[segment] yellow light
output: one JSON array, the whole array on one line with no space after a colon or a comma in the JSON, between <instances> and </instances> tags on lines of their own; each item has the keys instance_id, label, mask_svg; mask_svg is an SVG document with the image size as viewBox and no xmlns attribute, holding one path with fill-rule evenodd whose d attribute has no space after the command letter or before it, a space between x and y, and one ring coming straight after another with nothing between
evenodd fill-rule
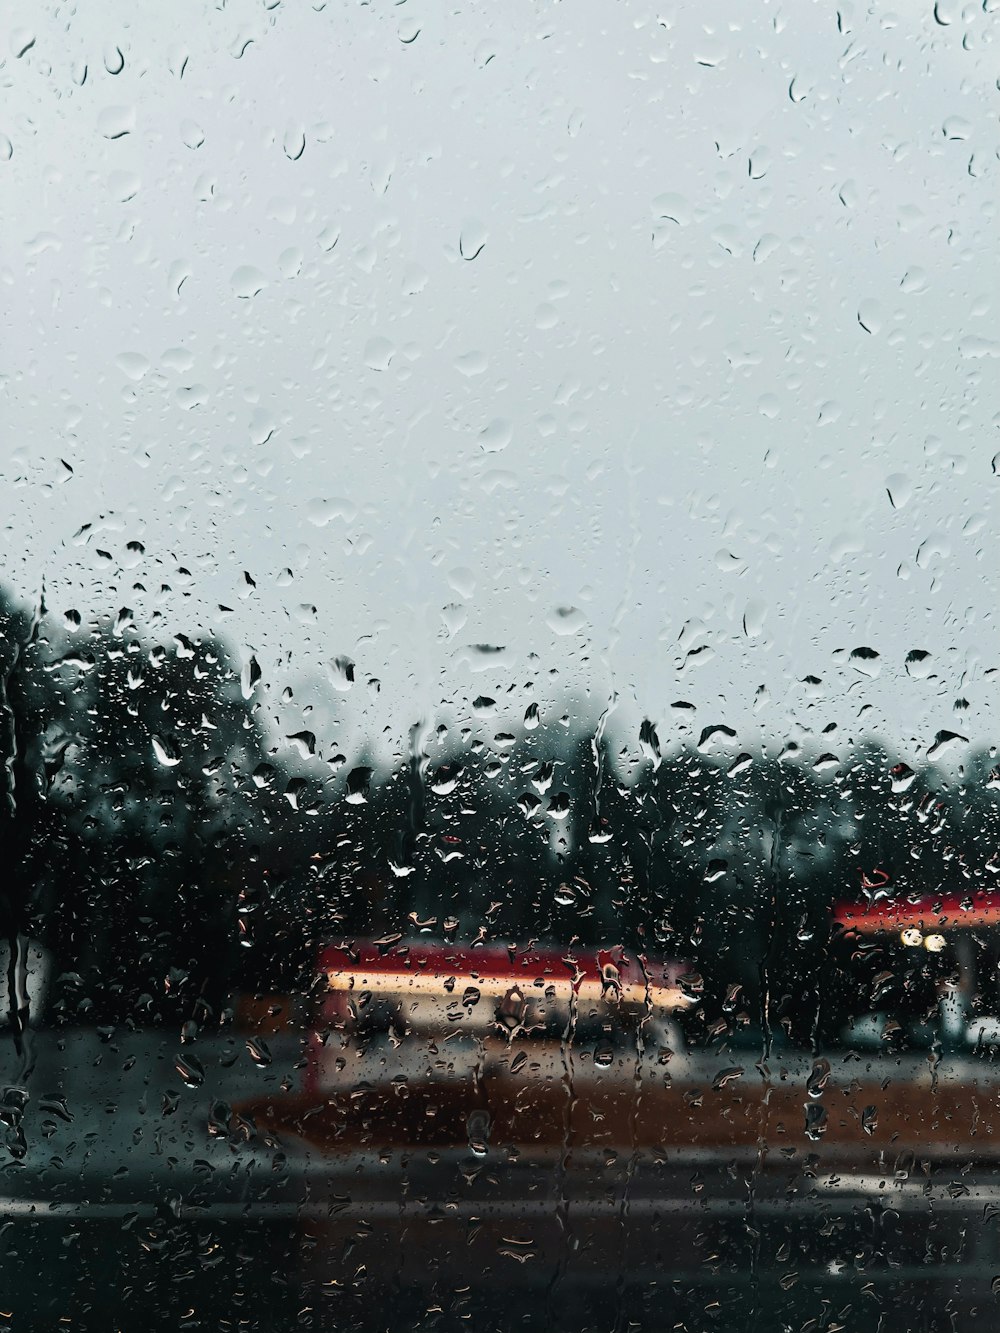
<instances>
[{"instance_id":1,"label":"yellow light","mask_svg":"<svg viewBox=\"0 0 1000 1333\"><path fill-rule=\"evenodd\" d=\"M932 934L927 936L924 942L924 946L928 951L936 953L942 951L946 946L946 941L944 936L940 934Z\"/></svg>"},{"instance_id":2,"label":"yellow light","mask_svg":"<svg viewBox=\"0 0 1000 1333\"><path fill-rule=\"evenodd\" d=\"M909 947L919 947L923 941L922 933L917 928L906 928L901 933L900 937L903 944Z\"/></svg>"}]
</instances>

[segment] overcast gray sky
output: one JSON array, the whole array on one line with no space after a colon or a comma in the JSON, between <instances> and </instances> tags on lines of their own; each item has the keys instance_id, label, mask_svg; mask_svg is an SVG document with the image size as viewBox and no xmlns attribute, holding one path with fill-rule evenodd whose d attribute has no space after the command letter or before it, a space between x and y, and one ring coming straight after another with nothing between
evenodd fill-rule
<instances>
[{"instance_id":1,"label":"overcast gray sky","mask_svg":"<svg viewBox=\"0 0 1000 1333\"><path fill-rule=\"evenodd\" d=\"M475 695L509 690L510 709L588 689L598 710L616 689L624 722L650 715L666 739L717 721L736 727L740 746L839 727L822 748L877 730L918 754L942 727L982 740L997 735L996 539L998 415L998 14L945 1L870 6L796 2L487 4L283 3L57 4L9 0L0 20L0 178L2 182L4 578L27 596L45 573L52 609L160 611L170 631L214 627L304 705L334 655L356 659L357 683L340 701L341 733L382 730L390 748L417 717L465 716Z\"/></svg>"}]
</instances>

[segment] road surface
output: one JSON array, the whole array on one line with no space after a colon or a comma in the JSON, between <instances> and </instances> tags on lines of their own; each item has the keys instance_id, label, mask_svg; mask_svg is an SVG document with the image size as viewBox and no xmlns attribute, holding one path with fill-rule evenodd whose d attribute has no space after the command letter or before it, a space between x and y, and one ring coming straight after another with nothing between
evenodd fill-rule
<instances>
[{"instance_id":1,"label":"road surface","mask_svg":"<svg viewBox=\"0 0 1000 1333\"><path fill-rule=\"evenodd\" d=\"M5 1093L6 1162L0 1169L0 1329L100 1328L397 1329L403 1328L731 1330L994 1330L1000 1321L1000 1147L994 1130L1000 1075L989 1061L828 1053L829 1069L802 1055L777 1056L763 1069L758 1056L615 1053L608 1065L553 1043L516 1049L471 1041L324 1051L324 1065L294 1036L235 1036L182 1047L162 1034L35 1033L36 1059L24 1099Z\"/></svg>"}]
</instances>

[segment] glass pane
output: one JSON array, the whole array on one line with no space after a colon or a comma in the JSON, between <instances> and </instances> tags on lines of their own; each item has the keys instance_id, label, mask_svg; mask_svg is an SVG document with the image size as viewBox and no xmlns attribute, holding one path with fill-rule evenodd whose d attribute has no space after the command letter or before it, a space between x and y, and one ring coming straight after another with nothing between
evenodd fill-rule
<instances>
[{"instance_id":1,"label":"glass pane","mask_svg":"<svg viewBox=\"0 0 1000 1333\"><path fill-rule=\"evenodd\" d=\"M1000 1038L1000 909L994 540L1000 455L996 362L997 13L995 0L886 7L601 3L445 10L417 3L242 0L132 7L11 0L0 25L7 349L2 372L6 508L0 615L0 744L2 748L0 1328L872 1330L994 1329L1000 1285L995 1104Z\"/></svg>"}]
</instances>

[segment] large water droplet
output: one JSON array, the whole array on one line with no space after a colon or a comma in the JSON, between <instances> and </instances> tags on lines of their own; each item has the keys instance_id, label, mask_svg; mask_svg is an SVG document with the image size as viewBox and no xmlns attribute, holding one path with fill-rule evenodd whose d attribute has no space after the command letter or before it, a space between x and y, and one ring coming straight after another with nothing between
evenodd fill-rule
<instances>
[{"instance_id":1,"label":"large water droplet","mask_svg":"<svg viewBox=\"0 0 1000 1333\"><path fill-rule=\"evenodd\" d=\"M140 382L151 366L147 358L136 352L123 352L115 358L118 368L133 382Z\"/></svg>"},{"instance_id":2,"label":"large water droplet","mask_svg":"<svg viewBox=\"0 0 1000 1333\"><path fill-rule=\"evenodd\" d=\"M344 692L349 691L353 686L355 678L355 662L346 656L337 656L329 662L328 667L332 683L337 690Z\"/></svg>"},{"instance_id":3,"label":"large water droplet","mask_svg":"<svg viewBox=\"0 0 1000 1333\"><path fill-rule=\"evenodd\" d=\"M113 200L120 203L127 203L137 195L141 187L140 177L135 172L125 171L113 171L108 177L108 190Z\"/></svg>"},{"instance_id":4,"label":"large water droplet","mask_svg":"<svg viewBox=\"0 0 1000 1333\"><path fill-rule=\"evenodd\" d=\"M291 161L298 161L304 154L306 143L305 133L301 126L290 126L284 133L282 145L285 156Z\"/></svg>"},{"instance_id":5,"label":"large water droplet","mask_svg":"<svg viewBox=\"0 0 1000 1333\"><path fill-rule=\"evenodd\" d=\"M503 418L496 418L479 433L479 447L486 453L493 453L502 451L510 444L513 432L511 423Z\"/></svg>"},{"instance_id":6,"label":"large water droplet","mask_svg":"<svg viewBox=\"0 0 1000 1333\"><path fill-rule=\"evenodd\" d=\"M267 281L263 273L258 269L249 265L240 265L233 273L230 280L232 289L237 298L246 300L254 297L267 286Z\"/></svg>"},{"instance_id":7,"label":"large water droplet","mask_svg":"<svg viewBox=\"0 0 1000 1333\"><path fill-rule=\"evenodd\" d=\"M569 636L581 632L587 624L586 615L579 609L572 606L561 606L554 608L546 618L546 623L552 632L560 636Z\"/></svg>"},{"instance_id":8,"label":"large water droplet","mask_svg":"<svg viewBox=\"0 0 1000 1333\"><path fill-rule=\"evenodd\" d=\"M942 126L942 134L947 140L962 141L967 140L972 132L972 128L968 120L958 115L947 117Z\"/></svg>"},{"instance_id":9,"label":"large water droplet","mask_svg":"<svg viewBox=\"0 0 1000 1333\"><path fill-rule=\"evenodd\" d=\"M186 119L181 123L181 137L186 146L195 151L205 143L205 134L199 125L194 120Z\"/></svg>"},{"instance_id":10,"label":"large water droplet","mask_svg":"<svg viewBox=\"0 0 1000 1333\"><path fill-rule=\"evenodd\" d=\"M255 1036L246 1039L246 1048L251 1058L257 1066L261 1068L269 1066L272 1061L272 1056L266 1041L259 1037Z\"/></svg>"},{"instance_id":11,"label":"large water droplet","mask_svg":"<svg viewBox=\"0 0 1000 1333\"><path fill-rule=\"evenodd\" d=\"M904 473L893 473L886 479L886 487L893 509L903 509L912 497L913 489L911 480Z\"/></svg>"},{"instance_id":12,"label":"large water droplet","mask_svg":"<svg viewBox=\"0 0 1000 1333\"><path fill-rule=\"evenodd\" d=\"M375 371L382 372L387 371L395 354L395 347L390 340L382 336L377 336L368 340L365 346L363 357L365 366Z\"/></svg>"},{"instance_id":13,"label":"large water droplet","mask_svg":"<svg viewBox=\"0 0 1000 1333\"><path fill-rule=\"evenodd\" d=\"M135 108L131 106L112 106L104 108L99 114L97 120L98 132L105 138L111 140L117 140L134 131L136 124L136 117Z\"/></svg>"},{"instance_id":14,"label":"large water droplet","mask_svg":"<svg viewBox=\"0 0 1000 1333\"><path fill-rule=\"evenodd\" d=\"M191 1054L179 1055L175 1056L175 1069L182 1080L189 1088L195 1088L202 1085L205 1076L203 1067L198 1059Z\"/></svg>"},{"instance_id":15,"label":"large water droplet","mask_svg":"<svg viewBox=\"0 0 1000 1333\"><path fill-rule=\"evenodd\" d=\"M857 317L859 325L869 334L876 335L882 330L882 317L880 305L875 300L866 300L860 304Z\"/></svg>"},{"instance_id":16,"label":"large water droplet","mask_svg":"<svg viewBox=\"0 0 1000 1333\"><path fill-rule=\"evenodd\" d=\"M459 246L461 257L467 261L472 261L480 255L486 243L487 237L487 232L481 223L474 219L467 219L462 223Z\"/></svg>"},{"instance_id":17,"label":"large water droplet","mask_svg":"<svg viewBox=\"0 0 1000 1333\"><path fill-rule=\"evenodd\" d=\"M176 767L181 761L181 752L175 739L171 737L154 735L151 739L154 752L158 761L165 767Z\"/></svg>"},{"instance_id":18,"label":"large water droplet","mask_svg":"<svg viewBox=\"0 0 1000 1333\"><path fill-rule=\"evenodd\" d=\"M36 37L33 31L23 26L12 30L10 41L10 48L15 58L20 58L33 48L36 42Z\"/></svg>"}]
</instances>

